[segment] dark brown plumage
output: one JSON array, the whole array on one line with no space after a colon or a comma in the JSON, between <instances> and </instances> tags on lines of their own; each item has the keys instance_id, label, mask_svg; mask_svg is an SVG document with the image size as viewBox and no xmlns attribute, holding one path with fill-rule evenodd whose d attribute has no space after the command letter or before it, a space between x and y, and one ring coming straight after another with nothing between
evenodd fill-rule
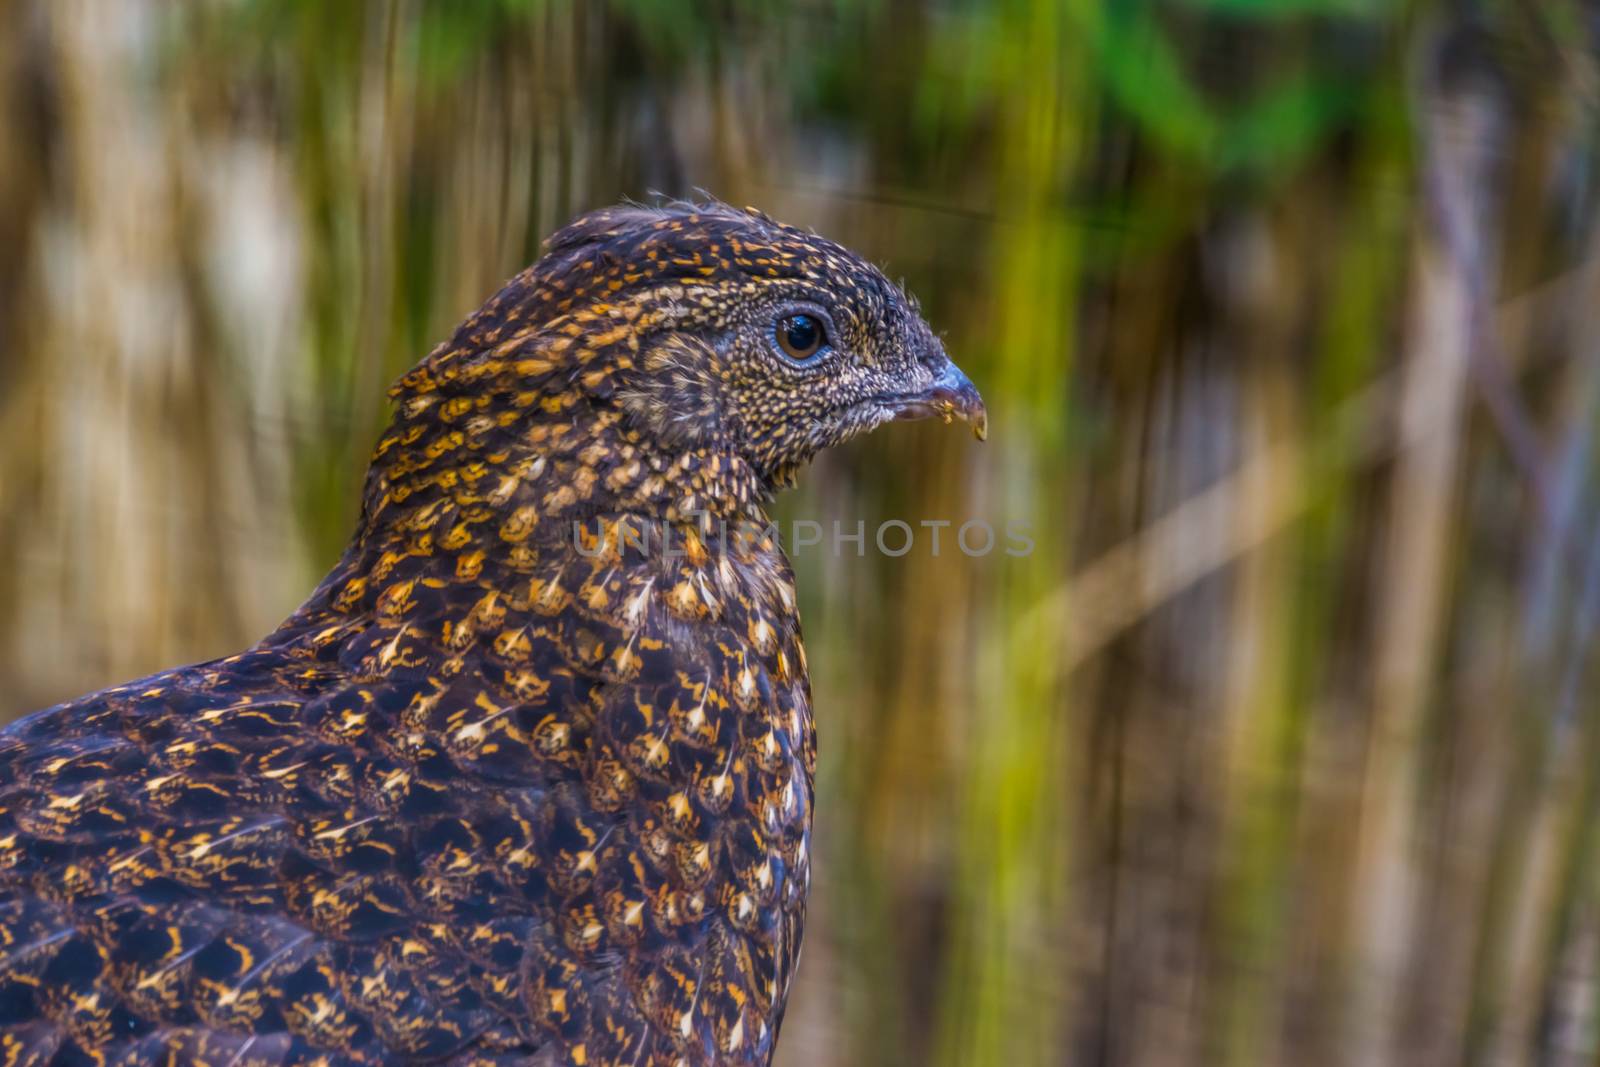
<instances>
[{"instance_id":1,"label":"dark brown plumage","mask_svg":"<svg viewBox=\"0 0 1600 1067\"><path fill-rule=\"evenodd\" d=\"M300 610L251 650L84 697L34 715L0 733L0 1063L292 1063L765 1064L770 1060L799 951L808 869L815 737L790 565L769 530L762 503L817 451L893 418L961 414L983 427L982 405L900 289L844 248L750 212L712 205L614 209L583 217L395 387L396 416L375 450L358 529L342 559Z\"/></svg>"}]
</instances>

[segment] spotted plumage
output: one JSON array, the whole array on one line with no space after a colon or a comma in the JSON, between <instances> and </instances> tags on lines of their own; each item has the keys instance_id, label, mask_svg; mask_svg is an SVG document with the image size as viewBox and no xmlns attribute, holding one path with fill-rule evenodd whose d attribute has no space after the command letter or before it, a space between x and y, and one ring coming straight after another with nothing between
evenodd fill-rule
<instances>
[{"instance_id":1,"label":"spotted plumage","mask_svg":"<svg viewBox=\"0 0 1600 1067\"><path fill-rule=\"evenodd\" d=\"M960 414L982 429L982 404L900 290L846 249L758 214L714 204L615 209L583 216L394 388L395 414L372 459L358 528L342 558L301 609L259 644L233 657L168 671L34 714L0 733L0 1064L620 1064L767 1064L798 959L809 868L815 741L792 572L762 506L818 450L893 418Z\"/></svg>"}]
</instances>

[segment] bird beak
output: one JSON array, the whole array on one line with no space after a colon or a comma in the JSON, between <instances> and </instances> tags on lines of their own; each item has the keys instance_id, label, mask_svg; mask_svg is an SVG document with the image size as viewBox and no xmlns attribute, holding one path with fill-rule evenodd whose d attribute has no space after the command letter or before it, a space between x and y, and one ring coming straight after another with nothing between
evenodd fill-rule
<instances>
[{"instance_id":1,"label":"bird beak","mask_svg":"<svg viewBox=\"0 0 1600 1067\"><path fill-rule=\"evenodd\" d=\"M971 425L975 437L981 441L987 439L987 414L983 401L974 384L953 362L946 360L938 377L923 391L898 399L894 405L896 421L937 417L948 424L955 418L959 418Z\"/></svg>"}]
</instances>

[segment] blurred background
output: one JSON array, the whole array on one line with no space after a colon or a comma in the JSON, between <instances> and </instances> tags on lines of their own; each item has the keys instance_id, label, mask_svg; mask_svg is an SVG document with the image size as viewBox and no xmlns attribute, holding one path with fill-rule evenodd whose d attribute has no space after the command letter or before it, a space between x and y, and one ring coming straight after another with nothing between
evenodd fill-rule
<instances>
[{"instance_id":1,"label":"blurred background","mask_svg":"<svg viewBox=\"0 0 1600 1067\"><path fill-rule=\"evenodd\" d=\"M335 558L354 518L364 461L387 415L384 387L539 250L540 239L574 213L631 196L712 194L833 235L904 278L990 404L990 442L939 425L894 427L822 459L778 509L786 519L1020 522L1037 542L1031 555L971 558L921 539L905 557L804 552L798 559L822 750L812 923L778 1058L783 1065L1595 1064L1600 1053L1600 692L1593 652L1600 613L1600 7L1576 0L1387 3L1382 0L584 0L8 0L0 49L0 719L160 667L237 650L277 624Z\"/></svg>"}]
</instances>

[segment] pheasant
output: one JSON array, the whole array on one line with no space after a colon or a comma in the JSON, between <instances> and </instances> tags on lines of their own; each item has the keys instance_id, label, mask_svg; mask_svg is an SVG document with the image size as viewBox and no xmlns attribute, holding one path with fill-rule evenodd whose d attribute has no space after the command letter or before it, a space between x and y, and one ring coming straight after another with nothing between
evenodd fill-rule
<instances>
[{"instance_id":1,"label":"pheasant","mask_svg":"<svg viewBox=\"0 0 1600 1067\"><path fill-rule=\"evenodd\" d=\"M334 569L280 628L241 654L157 674L38 712L0 732L0 1064L156 1064L769 1064L799 955L809 875L815 736L792 570L764 507L818 451L898 418L961 417L985 435L982 400L900 288L846 248L758 213L715 203L612 208L582 216L391 390L395 411L369 466L357 529Z\"/></svg>"}]
</instances>

